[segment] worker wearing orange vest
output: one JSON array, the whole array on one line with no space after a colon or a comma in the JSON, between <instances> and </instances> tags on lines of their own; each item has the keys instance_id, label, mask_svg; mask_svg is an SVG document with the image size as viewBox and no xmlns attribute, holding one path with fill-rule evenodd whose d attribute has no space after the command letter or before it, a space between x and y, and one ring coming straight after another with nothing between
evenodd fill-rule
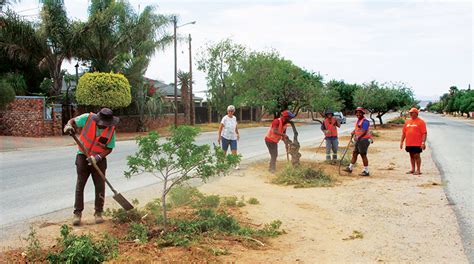
<instances>
[{"instance_id":1,"label":"worker wearing orange vest","mask_svg":"<svg viewBox=\"0 0 474 264\"><path fill-rule=\"evenodd\" d=\"M271 125L267 133L265 138L265 142L269 151L271 158L269 166L269 171L274 174L276 167L276 162L278 154L278 144L280 140L284 141L288 140L288 136L286 134L286 129L290 120L296 116L288 110L284 110L281 114L281 117L273 120Z\"/></svg>"},{"instance_id":2,"label":"worker wearing orange vest","mask_svg":"<svg viewBox=\"0 0 474 264\"><path fill-rule=\"evenodd\" d=\"M69 120L64 129L65 134L75 133L74 126L79 127L83 127L79 139L87 150L88 153L83 153L79 150L76 157L76 165L77 177L75 197L73 225L80 225L82 214L84 207L84 188L89 177L91 174L95 188L95 223L103 223L102 215L105 195L105 184L104 180L95 170L91 165L95 162L104 175L107 167L106 156L110 154L115 146L115 126L119 123L119 118L114 116L112 110L103 107L97 114L93 113L86 113Z\"/></svg>"},{"instance_id":3,"label":"worker wearing orange vest","mask_svg":"<svg viewBox=\"0 0 474 264\"><path fill-rule=\"evenodd\" d=\"M325 113L326 118L324 120L321 126L321 130L322 130L325 136L326 146L326 160L331 160L331 148L333 153L332 155L332 159L337 161L338 141L338 137L337 128L340 127L340 123L338 122L337 118L334 117L334 112L328 109Z\"/></svg>"},{"instance_id":4,"label":"worker wearing orange vest","mask_svg":"<svg viewBox=\"0 0 474 264\"><path fill-rule=\"evenodd\" d=\"M361 176L370 176L368 165L368 161L367 154L368 148L371 142L370 124L369 120L365 119L364 115L366 111L361 107L357 107L355 112L357 119L355 123L355 128L351 133L355 144L354 148L351 162L345 171L352 173L353 167L357 160L357 155L358 157L359 153L363 161L364 169L360 175Z\"/></svg>"}]
</instances>

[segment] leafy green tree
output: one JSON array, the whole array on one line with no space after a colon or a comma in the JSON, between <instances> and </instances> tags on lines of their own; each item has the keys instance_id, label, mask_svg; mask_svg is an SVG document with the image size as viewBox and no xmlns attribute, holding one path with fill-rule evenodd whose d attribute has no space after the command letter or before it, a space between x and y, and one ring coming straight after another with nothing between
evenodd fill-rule
<instances>
[{"instance_id":1,"label":"leafy green tree","mask_svg":"<svg viewBox=\"0 0 474 264\"><path fill-rule=\"evenodd\" d=\"M240 68L231 75L229 79L233 82L239 91L239 93L234 100L234 104L255 107L263 106L266 112L278 116L281 111L285 109L289 109L297 114L303 108L310 107L314 101L321 93L323 85L321 76L312 73L300 68L282 57L274 50L269 52L253 52L246 58L241 61Z\"/></svg>"},{"instance_id":2,"label":"leafy green tree","mask_svg":"<svg viewBox=\"0 0 474 264\"><path fill-rule=\"evenodd\" d=\"M198 70L205 72L208 86L209 98L211 105L216 108L218 112L224 113L228 105L233 104L234 97L240 93L232 81L230 77L232 74L239 70L242 61L246 56L246 48L239 44L234 43L231 39L226 39L216 43L208 43L201 51L197 60Z\"/></svg>"},{"instance_id":3,"label":"leafy green tree","mask_svg":"<svg viewBox=\"0 0 474 264\"><path fill-rule=\"evenodd\" d=\"M61 90L62 82L61 65L64 60L71 59L77 43L78 34L76 34L72 27L72 23L67 17L63 1L51 0L43 0L43 6L40 14L41 18L39 26L23 19L12 11L7 11L4 15L0 17L0 23L2 26L0 30L1 39L0 44L0 48L4 49L9 57L25 62L30 61L38 61L40 68L48 70L50 76L53 81L53 88L49 93L53 96L57 96Z\"/></svg>"},{"instance_id":4,"label":"leafy green tree","mask_svg":"<svg viewBox=\"0 0 474 264\"><path fill-rule=\"evenodd\" d=\"M342 106L341 110L346 111L351 111L355 109L357 105L354 105L354 95L356 91L356 90L360 88L360 86L356 84L348 84L343 81L332 80L325 84L328 89L336 91L338 94L338 99L339 97L341 104L342 102Z\"/></svg>"},{"instance_id":5,"label":"leafy green tree","mask_svg":"<svg viewBox=\"0 0 474 264\"><path fill-rule=\"evenodd\" d=\"M120 108L128 106L131 102L131 98L130 85L127 79L122 74L104 73L94 72L96 73L85 73L80 79L76 89L76 99L79 104L94 106L99 107Z\"/></svg>"},{"instance_id":6,"label":"leafy green tree","mask_svg":"<svg viewBox=\"0 0 474 264\"><path fill-rule=\"evenodd\" d=\"M23 74L10 72L10 73L5 74L2 78L8 83L9 83L14 90L16 95L18 96L22 96L26 94L27 86L26 82L23 76Z\"/></svg>"},{"instance_id":7,"label":"leafy green tree","mask_svg":"<svg viewBox=\"0 0 474 264\"><path fill-rule=\"evenodd\" d=\"M199 145L195 144L195 139L198 133L198 129L187 126L180 126L171 130L171 135L163 142L155 131L150 133L146 136L137 139L138 149L135 155L127 157L129 170L124 173L127 178L145 172L150 173L163 181L161 197L164 228L167 232L167 196L173 188L191 179L198 179L205 181L211 177L227 173L231 167L239 163L241 156L231 155L225 155L221 148L215 145L212 153L209 145Z\"/></svg>"},{"instance_id":8,"label":"leafy green tree","mask_svg":"<svg viewBox=\"0 0 474 264\"><path fill-rule=\"evenodd\" d=\"M382 85L375 81L365 84L354 93L354 102L359 106L366 108L370 113L370 117L375 124L375 120L373 116L374 113L379 120L380 124L383 124L383 115L392 110L394 111L409 106L413 106L415 103L412 90L402 83L390 83Z\"/></svg>"}]
</instances>

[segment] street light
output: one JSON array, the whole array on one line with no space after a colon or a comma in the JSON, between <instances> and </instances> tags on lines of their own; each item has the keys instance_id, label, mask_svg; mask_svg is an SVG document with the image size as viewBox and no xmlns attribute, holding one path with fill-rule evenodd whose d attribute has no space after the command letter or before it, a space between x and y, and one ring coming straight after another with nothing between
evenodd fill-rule
<instances>
[{"instance_id":1,"label":"street light","mask_svg":"<svg viewBox=\"0 0 474 264\"><path fill-rule=\"evenodd\" d=\"M194 24L197 22L195 21L190 22L180 25L179 27L177 24L177 17L175 16L173 17L174 31L174 94L175 112L175 116L174 120L175 126L176 128L178 125L178 110L177 91L177 36L176 31L177 33L177 28L185 26L190 24Z\"/></svg>"}]
</instances>

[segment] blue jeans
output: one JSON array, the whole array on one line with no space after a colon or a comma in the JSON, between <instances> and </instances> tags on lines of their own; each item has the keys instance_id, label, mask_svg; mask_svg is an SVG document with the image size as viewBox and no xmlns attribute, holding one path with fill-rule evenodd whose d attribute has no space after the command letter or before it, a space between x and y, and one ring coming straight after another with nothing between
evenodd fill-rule
<instances>
[{"instance_id":1,"label":"blue jeans","mask_svg":"<svg viewBox=\"0 0 474 264\"><path fill-rule=\"evenodd\" d=\"M237 150L237 140L230 140L223 137L221 137L222 145L222 149L225 151L227 151L230 145L231 150Z\"/></svg>"},{"instance_id":2,"label":"blue jeans","mask_svg":"<svg viewBox=\"0 0 474 264\"><path fill-rule=\"evenodd\" d=\"M331 149L333 153L332 155L332 159L337 161L338 142L339 143L337 138L333 139L330 139L326 138L326 160L330 160L331 158Z\"/></svg>"}]
</instances>

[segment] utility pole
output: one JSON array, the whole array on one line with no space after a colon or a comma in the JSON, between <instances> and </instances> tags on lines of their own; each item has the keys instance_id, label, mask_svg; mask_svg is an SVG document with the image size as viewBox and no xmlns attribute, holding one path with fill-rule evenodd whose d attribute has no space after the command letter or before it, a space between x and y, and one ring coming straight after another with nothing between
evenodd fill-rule
<instances>
[{"instance_id":1,"label":"utility pole","mask_svg":"<svg viewBox=\"0 0 474 264\"><path fill-rule=\"evenodd\" d=\"M175 109L174 124L176 128L178 125L178 110L177 91L177 38L176 34L177 28L177 17L175 16L173 17L174 31L174 99Z\"/></svg>"},{"instance_id":2,"label":"utility pole","mask_svg":"<svg viewBox=\"0 0 474 264\"><path fill-rule=\"evenodd\" d=\"M192 65L192 49L191 40L192 42L191 34L189 34L189 39L188 37L189 43L189 68L190 78L189 89L190 109L190 125L194 125L195 123L195 113L194 109L195 105L193 97L193 84Z\"/></svg>"}]
</instances>

